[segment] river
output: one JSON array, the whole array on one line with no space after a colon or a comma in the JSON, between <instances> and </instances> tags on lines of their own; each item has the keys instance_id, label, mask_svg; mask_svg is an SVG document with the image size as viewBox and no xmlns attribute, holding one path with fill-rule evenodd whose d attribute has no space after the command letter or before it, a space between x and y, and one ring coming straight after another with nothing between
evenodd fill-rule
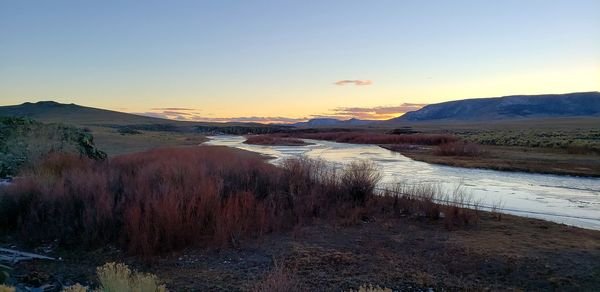
<instances>
[{"instance_id":1,"label":"river","mask_svg":"<svg viewBox=\"0 0 600 292\"><path fill-rule=\"evenodd\" d=\"M344 165L358 159L366 159L375 162L382 174L382 186L398 182L406 184L436 184L448 192L460 185L463 191L475 201L479 201L482 206L501 205L503 213L542 219L590 229L600 230L600 179L594 178L513 172L455 167L432 164L413 160L401 154L374 145L352 144L315 140L305 140L314 144L306 146L268 146L243 144L244 136L210 136L211 141L204 143L210 145L220 145L238 148L256 152L274 157L271 162L275 164L286 158L298 156L321 159L332 163Z\"/></svg>"}]
</instances>

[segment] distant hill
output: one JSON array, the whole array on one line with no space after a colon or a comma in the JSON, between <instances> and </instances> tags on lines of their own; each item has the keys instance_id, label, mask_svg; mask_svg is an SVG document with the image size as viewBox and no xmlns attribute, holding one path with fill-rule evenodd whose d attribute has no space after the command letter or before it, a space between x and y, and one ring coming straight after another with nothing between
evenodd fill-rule
<instances>
[{"instance_id":1,"label":"distant hill","mask_svg":"<svg viewBox=\"0 0 600 292\"><path fill-rule=\"evenodd\" d=\"M581 93L538 95L519 95L491 98L467 99L428 105L416 111L409 112L400 117L389 120L391 121L420 121L453 120L476 121L530 118L567 117L592 116L600 116L600 92L583 92Z\"/></svg>"},{"instance_id":2,"label":"distant hill","mask_svg":"<svg viewBox=\"0 0 600 292\"><path fill-rule=\"evenodd\" d=\"M237 122L227 123L202 122L188 121L181 121L158 118L89 107L72 104L64 104L52 101L43 101L34 103L27 102L19 105L5 106L0 106L0 117L25 117L46 123L59 123L70 124L83 127L90 126L101 126L115 128L124 128L128 130L175 131L186 131L220 133L238 133L245 134L250 132L265 133L275 131L284 127L267 125L255 123L241 123Z\"/></svg>"},{"instance_id":3,"label":"distant hill","mask_svg":"<svg viewBox=\"0 0 600 292\"><path fill-rule=\"evenodd\" d=\"M154 124L177 123L177 121L143 116L96 108L82 106L74 104L64 104L52 101L42 101L34 103L27 102L19 105L5 106L0 106L0 116L19 117L25 117L32 118L39 121L49 123L65 123L79 125L106 124L118 124L122 125L133 124Z\"/></svg>"},{"instance_id":4,"label":"distant hill","mask_svg":"<svg viewBox=\"0 0 600 292\"><path fill-rule=\"evenodd\" d=\"M331 118L315 118L310 120L306 122L300 122L291 125L298 127L319 127L324 126L322 127L335 126L358 126L370 124L375 121L369 120L362 120L353 118L346 120L342 120Z\"/></svg>"}]
</instances>

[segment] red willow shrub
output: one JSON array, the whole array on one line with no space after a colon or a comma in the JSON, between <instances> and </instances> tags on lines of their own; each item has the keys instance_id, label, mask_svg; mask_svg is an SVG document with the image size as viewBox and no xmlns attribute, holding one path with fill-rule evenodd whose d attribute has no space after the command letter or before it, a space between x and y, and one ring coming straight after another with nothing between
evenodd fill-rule
<instances>
[{"instance_id":1,"label":"red willow shrub","mask_svg":"<svg viewBox=\"0 0 600 292\"><path fill-rule=\"evenodd\" d=\"M386 134L363 132L325 132L323 133L305 133L297 134L298 137L308 139L325 140L345 143L366 144L408 144L431 145L436 145L458 141L456 136L445 134L401 134L397 135L393 134Z\"/></svg>"},{"instance_id":2,"label":"red willow shrub","mask_svg":"<svg viewBox=\"0 0 600 292\"><path fill-rule=\"evenodd\" d=\"M173 250L200 243L237 244L243 239L275 230L289 229L314 217L328 215L330 210L341 204L356 204L353 200L341 195L346 191L340 183L340 177L335 169L317 161L299 159L287 161L282 167L273 166L256 154L225 147L205 146L184 148L167 148L120 156L105 162L97 162L70 155L53 155L23 174L23 178L3 190L0 196L0 231L17 233L32 243L57 239L63 244L70 245L117 243L123 244L133 253L148 255ZM371 197L376 180L368 181L376 175L358 174L354 183L354 176L347 176L346 183L357 188L352 196L366 198ZM375 171L367 166L361 171Z\"/></svg>"},{"instance_id":3,"label":"red willow shrub","mask_svg":"<svg viewBox=\"0 0 600 292\"><path fill-rule=\"evenodd\" d=\"M479 145L474 143L459 141L454 142L446 143L439 145L436 154L442 156L469 156L474 157L479 156L483 153Z\"/></svg>"},{"instance_id":4,"label":"red willow shrub","mask_svg":"<svg viewBox=\"0 0 600 292\"><path fill-rule=\"evenodd\" d=\"M422 214L436 220L444 207L435 203L435 189L422 189L408 190L410 196L375 196L375 187L380 177L374 166L366 162L358 162L341 169L320 161L301 158L287 160L278 168L254 153L218 146L195 147L159 149L121 156L102 162L65 154L53 154L25 173L10 186L0 188L0 233L15 234L32 243L58 239L64 246L82 246L115 243L127 248L131 253L150 255L200 244L237 245L246 238L257 237L272 231L289 230L298 225L308 224L315 218L346 218L350 222L360 221L375 203L381 211L394 205L394 213ZM448 213L454 223L466 221L461 208Z\"/></svg>"},{"instance_id":5,"label":"red willow shrub","mask_svg":"<svg viewBox=\"0 0 600 292\"><path fill-rule=\"evenodd\" d=\"M295 138L285 137L274 135L252 135L246 137L245 144L262 145L271 145L294 146L299 146L306 145L309 144L300 139Z\"/></svg>"}]
</instances>

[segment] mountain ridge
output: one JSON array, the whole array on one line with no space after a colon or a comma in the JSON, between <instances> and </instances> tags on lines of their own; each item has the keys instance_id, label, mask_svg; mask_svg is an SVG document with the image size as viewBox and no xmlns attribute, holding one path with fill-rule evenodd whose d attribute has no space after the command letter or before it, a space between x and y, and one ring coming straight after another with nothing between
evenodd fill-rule
<instances>
[{"instance_id":1,"label":"mountain ridge","mask_svg":"<svg viewBox=\"0 0 600 292\"><path fill-rule=\"evenodd\" d=\"M399 117L387 121L419 121L452 120L477 121L490 120L499 120L527 118L569 117L588 116L600 116L600 92L576 92L578 93L532 95L515 95L499 97L466 99L428 105L416 111L409 112Z\"/></svg>"}]
</instances>

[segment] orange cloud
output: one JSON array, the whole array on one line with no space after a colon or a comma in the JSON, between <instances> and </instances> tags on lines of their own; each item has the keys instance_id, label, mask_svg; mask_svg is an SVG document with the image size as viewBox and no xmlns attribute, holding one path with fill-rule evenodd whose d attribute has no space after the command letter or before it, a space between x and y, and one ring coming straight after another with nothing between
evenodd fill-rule
<instances>
[{"instance_id":1,"label":"orange cloud","mask_svg":"<svg viewBox=\"0 0 600 292\"><path fill-rule=\"evenodd\" d=\"M333 113L322 115L315 115L312 117L326 117L344 119L354 118L370 120L383 120L397 117L407 112L408 112L417 110L428 104L403 103L403 104L396 106L359 107L342 107L331 110Z\"/></svg>"}]
</instances>

